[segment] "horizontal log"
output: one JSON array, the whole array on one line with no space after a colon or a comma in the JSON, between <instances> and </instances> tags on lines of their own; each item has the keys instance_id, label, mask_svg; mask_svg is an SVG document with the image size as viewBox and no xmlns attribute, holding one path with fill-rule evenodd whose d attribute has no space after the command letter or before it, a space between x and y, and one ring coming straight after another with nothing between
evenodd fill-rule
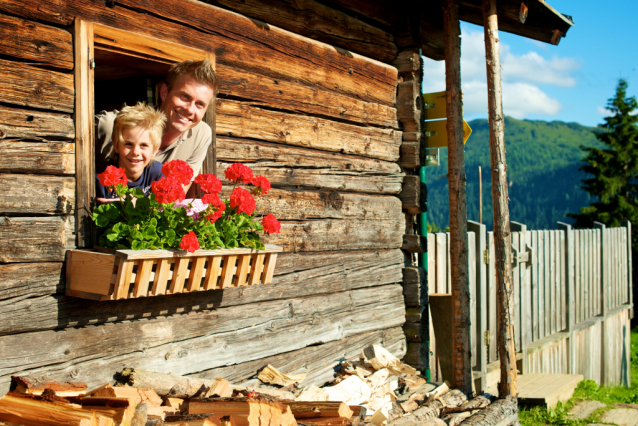
<instances>
[{"instance_id":1,"label":"horizontal log","mask_svg":"<svg viewBox=\"0 0 638 426\"><path fill-rule=\"evenodd\" d=\"M136 0L119 0L116 7L109 8L101 2L87 3L82 0L42 0L37 5L25 4L19 9L13 4L22 0L9 0L0 6L1 10L11 10L24 17L45 17L49 21L59 21L59 15L76 17L118 28L209 51L215 51L218 63L249 69L273 77L284 77L289 80L301 80L313 85L358 98L391 106L395 104L397 75L395 68L355 54L255 21L247 17L199 2L175 3L168 0L158 0L151 3L141 3Z\"/></svg>"},{"instance_id":2,"label":"horizontal log","mask_svg":"<svg viewBox=\"0 0 638 426\"><path fill-rule=\"evenodd\" d=\"M18 105L65 112L74 112L74 90L73 75L48 70L44 70L32 65L0 59L0 98L3 102Z\"/></svg>"},{"instance_id":3,"label":"horizontal log","mask_svg":"<svg viewBox=\"0 0 638 426\"><path fill-rule=\"evenodd\" d=\"M427 237L414 234L407 234L403 236L403 244L401 248L406 251L410 253L427 253Z\"/></svg>"},{"instance_id":4,"label":"horizontal log","mask_svg":"<svg viewBox=\"0 0 638 426\"><path fill-rule=\"evenodd\" d=\"M227 95L247 101L257 106L264 106L289 111L332 117L353 122L393 128L398 129L397 113L394 107L358 99L326 89L306 85L302 82L268 77L258 73L223 64L217 64L216 71L220 81L219 92L221 96Z\"/></svg>"},{"instance_id":5,"label":"horizontal log","mask_svg":"<svg viewBox=\"0 0 638 426\"><path fill-rule=\"evenodd\" d=\"M384 26L390 26L392 13L394 9L387 1L383 0L333 0L330 2L338 6L343 10L347 10L351 14L352 14L367 18L372 21L383 25Z\"/></svg>"},{"instance_id":6,"label":"horizontal log","mask_svg":"<svg viewBox=\"0 0 638 426\"><path fill-rule=\"evenodd\" d=\"M400 164L402 168L407 169L415 169L425 165L425 146L421 142L417 141L406 141L404 140L400 148Z\"/></svg>"},{"instance_id":7,"label":"horizontal log","mask_svg":"<svg viewBox=\"0 0 638 426\"><path fill-rule=\"evenodd\" d=\"M272 234L264 238L264 242L281 246L288 252L336 250L389 249L401 247L402 237L405 228L404 220L385 220L373 221L347 220L313 220L301 223L282 221L280 234Z\"/></svg>"},{"instance_id":8,"label":"horizontal log","mask_svg":"<svg viewBox=\"0 0 638 426\"><path fill-rule=\"evenodd\" d=\"M108 323L176 314L184 312L198 312L209 309L251 304L285 298L297 298L320 294L336 293L361 288L385 285L400 282L403 258L400 250L382 250L376 251L328 252L284 254L278 256L273 285L236 288L204 292L177 294L170 297L154 297L119 301L115 303L105 303L63 296L61 286L53 287L61 278L59 273L52 271L50 276L42 277L36 273L37 264L29 264L24 271L17 264L12 270L11 265L4 266L5 272L10 278L4 280L0 296L16 297L20 294L48 294L48 296L26 300L19 298L0 303L0 335Z\"/></svg>"},{"instance_id":9,"label":"horizontal log","mask_svg":"<svg viewBox=\"0 0 638 426\"><path fill-rule=\"evenodd\" d=\"M423 101L422 97L421 84L420 80L413 80L409 81L405 81L398 84L397 95L397 105L396 103L398 119L402 122L404 130L408 132L416 132L420 131L421 113L423 106Z\"/></svg>"},{"instance_id":10,"label":"horizontal log","mask_svg":"<svg viewBox=\"0 0 638 426\"><path fill-rule=\"evenodd\" d=\"M75 174L75 144L62 142L43 141L26 141L18 139L5 139L0 141L0 172L5 173L16 173L14 172L45 174L60 175Z\"/></svg>"},{"instance_id":11,"label":"horizontal log","mask_svg":"<svg viewBox=\"0 0 638 426\"><path fill-rule=\"evenodd\" d=\"M59 382L71 377L84 382L91 388L110 380L115 371L125 366L160 372L170 372L181 375L189 374L219 366L256 360L284 352L296 350L321 342L336 341L348 336L401 325L406 320L400 285L377 287L374 292L363 289L328 295L282 300L221 309L193 314L78 328L68 328L64 332L46 331L0 337L0 394L8 391L11 375L35 374L47 376Z\"/></svg>"},{"instance_id":12,"label":"horizontal log","mask_svg":"<svg viewBox=\"0 0 638 426\"><path fill-rule=\"evenodd\" d=\"M345 13L321 4L313 0L303 0L276 2L265 0L248 0L241 2L226 0L207 0L206 2L227 8L244 15L260 20L287 30L328 44L352 51L371 58L387 63L394 59L397 49L393 42L392 35L375 26L365 23Z\"/></svg>"},{"instance_id":13,"label":"horizontal log","mask_svg":"<svg viewBox=\"0 0 638 426\"><path fill-rule=\"evenodd\" d=\"M420 284L425 283L426 277L426 273L423 267L409 266L402 270L403 276L403 283L406 284L408 283L413 284Z\"/></svg>"},{"instance_id":14,"label":"horizontal log","mask_svg":"<svg viewBox=\"0 0 638 426\"><path fill-rule=\"evenodd\" d=\"M404 50L406 51L399 52L391 63L392 65L396 67L400 75L414 79L421 74L423 63L418 51L419 50Z\"/></svg>"},{"instance_id":15,"label":"horizontal log","mask_svg":"<svg viewBox=\"0 0 638 426\"><path fill-rule=\"evenodd\" d=\"M427 190L425 184L421 183L419 176L413 175L409 175L404 177L402 189L398 196L402 200L403 209L412 214L416 214L427 210L426 204L427 196Z\"/></svg>"},{"instance_id":16,"label":"horizontal log","mask_svg":"<svg viewBox=\"0 0 638 426\"><path fill-rule=\"evenodd\" d=\"M223 163L218 164L218 177L223 178L223 172L229 163L240 162L248 163L256 174L266 176L275 187L301 187L323 189L332 189L340 191L389 194L396 194L400 191L402 179L400 168L396 163L337 153L325 154L327 152L257 141L226 138L217 136L217 159Z\"/></svg>"},{"instance_id":17,"label":"horizontal log","mask_svg":"<svg viewBox=\"0 0 638 426\"><path fill-rule=\"evenodd\" d=\"M292 191L277 189L271 189L268 194L258 199L256 205L256 210L260 214L274 213L279 220L330 219L355 219L371 221L376 220L390 220L397 221L402 219L401 202L396 196L369 195L350 193L342 193L334 191Z\"/></svg>"},{"instance_id":18,"label":"horizontal log","mask_svg":"<svg viewBox=\"0 0 638 426\"><path fill-rule=\"evenodd\" d=\"M243 363L215 368L193 374L194 377L209 379L220 377L224 377L232 383L239 383L255 376L260 369L269 364L277 366L280 370L290 374L307 374L306 378L300 383L301 387L312 385L320 386L334 378L335 374L334 367L344 360L358 359L363 349L368 346L374 344L381 345L398 358L402 358L406 350L406 342L401 328L395 327L357 334L338 340L289 352L279 354L269 357Z\"/></svg>"},{"instance_id":19,"label":"horizontal log","mask_svg":"<svg viewBox=\"0 0 638 426\"><path fill-rule=\"evenodd\" d=\"M54 263L42 262L44 263L28 263L0 265L0 300L15 298L20 298L12 300L6 305L2 304L4 308L11 309L15 306L19 310L23 308L14 305L20 300L31 297L55 294L64 292L64 283L62 277L62 263L58 262ZM5 310L4 314L11 316L9 312Z\"/></svg>"},{"instance_id":20,"label":"horizontal log","mask_svg":"<svg viewBox=\"0 0 638 426\"><path fill-rule=\"evenodd\" d=\"M35 262L60 261L64 260L66 250L75 247L75 220L73 216L35 217L5 217L0 217L0 263L19 262Z\"/></svg>"},{"instance_id":21,"label":"horizontal log","mask_svg":"<svg viewBox=\"0 0 638 426\"><path fill-rule=\"evenodd\" d=\"M69 139L74 139L75 135L74 122L70 115L50 112L43 112L0 106L0 139L9 138L32 138Z\"/></svg>"},{"instance_id":22,"label":"horizontal log","mask_svg":"<svg viewBox=\"0 0 638 426\"><path fill-rule=\"evenodd\" d=\"M217 116L216 129L216 134L242 138L250 138L332 152L338 152L357 155L389 161L396 161L399 157L402 133L396 130L352 125L321 118L286 113L259 108L246 103L222 99L218 99L216 112Z\"/></svg>"},{"instance_id":23,"label":"horizontal log","mask_svg":"<svg viewBox=\"0 0 638 426\"><path fill-rule=\"evenodd\" d=\"M10 213L17 214L72 214L75 209L75 179L71 177L66 177L35 175L0 174L0 187L4 188L0 195L0 214Z\"/></svg>"},{"instance_id":24,"label":"horizontal log","mask_svg":"<svg viewBox=\"0 0 638 426\"><path fill-rule=\"evenodd\" d=\"M403 283L403 292L406 305L410 307L415 307L420 306L426 302L424 300L425 296L424 289L421 284L409 283Z\"/></svg>"},{"instance_id":25,"label":"horizontal log","mask_svg":"<svg viewBox=\"0 0 638 426\"><path fill-rule=\"evenodd\" d=\"M74 68L72 37L68 31L39 23L5 15L0 15L0 51L5 55L33 61L48 66L70 70Z\"/></svg>"}]
</instances>

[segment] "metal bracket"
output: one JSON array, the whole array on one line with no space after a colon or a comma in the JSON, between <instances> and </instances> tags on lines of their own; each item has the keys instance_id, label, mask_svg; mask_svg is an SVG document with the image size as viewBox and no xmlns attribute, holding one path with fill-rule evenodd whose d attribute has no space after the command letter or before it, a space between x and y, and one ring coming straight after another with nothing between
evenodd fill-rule
<instances>
[{"instance_id":1,"label":"metal bracket","mask_svg":"<svg viewBox=\"0 0 638 426\"><path fill-rule=\"evenodd\" d=\"M90 58L89 63L90 68L95 69L96 67L95 59L94 58Z\"/></svg>"},{"instance_id":2,"label":"metal bracket","mask_svg":"<svg viewBox=\"0 0 638 426\"><path fill-rule=\"evenodd\" d=\"M513 267L517 267L521 263L525 263L525 267L530 267L534 262L531 245L526 244L524 250L520 252L514 247L512 247L512 252L513 254L512 259L512 263Z\"/></svg>"}]
</instances>

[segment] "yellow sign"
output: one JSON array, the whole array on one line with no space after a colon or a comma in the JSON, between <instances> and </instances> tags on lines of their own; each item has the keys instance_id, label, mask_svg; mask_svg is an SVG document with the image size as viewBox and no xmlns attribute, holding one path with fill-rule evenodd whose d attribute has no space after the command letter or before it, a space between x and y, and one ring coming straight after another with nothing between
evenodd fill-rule
<instances>
[{"instance_id":1,"label":"yellow sign","mask_svg":"<svg viewBox=\"0 0 638 426\"><path fill-rule=\"evenodd\" d=\"M437 120L435 121L427 121L423 123L426 137L425 144L427 148L448 148L448 138L446 124L448 120ZM472 132L472 130L466 121L463 119L463 143L465 144Z\"/></svg>"},{"instance_id":2,"label":"yellow sign","mask_svg":"<svg viewBox=\"0 0 638 426\"><path fill-rule=\"evenodd\" d=\"M446 118L446 92L439 92L435 93L431 93L423 94L424 107L425 113L425 120L431 120L442 119Z\"/></svg>"}]
</instances>

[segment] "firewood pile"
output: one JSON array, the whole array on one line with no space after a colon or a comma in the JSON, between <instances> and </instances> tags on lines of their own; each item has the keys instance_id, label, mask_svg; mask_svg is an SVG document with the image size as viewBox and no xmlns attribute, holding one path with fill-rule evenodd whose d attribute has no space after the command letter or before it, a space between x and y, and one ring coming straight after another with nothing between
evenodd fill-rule
<instances>
[{"instance_id":1,"label":"firewood pile","mask_svg":"<svg viewBox=\"0 0 638 426\"><path fill-rule=\"evenodd\" d=\"M358 426L409 425L426 423L456 425L491 403L489 398L481 396L469 401L461 391L450 390L447 383L439 385L429 383L411 367L403 363L380 346L372 345L363 350L359 360L341 362L334 380L322 387L312 386L300 389L299 384L306 375L284 374L268 364L258 375L256 379L242 385L233 385L221 378L209 380L131 369L126 369L117 374L115 381L89 391L84 383L58 383L47 378L13 377L12 391L0 399L0 425L157 426L165 425L198 426Z\"/></svg>"}]
</instances>

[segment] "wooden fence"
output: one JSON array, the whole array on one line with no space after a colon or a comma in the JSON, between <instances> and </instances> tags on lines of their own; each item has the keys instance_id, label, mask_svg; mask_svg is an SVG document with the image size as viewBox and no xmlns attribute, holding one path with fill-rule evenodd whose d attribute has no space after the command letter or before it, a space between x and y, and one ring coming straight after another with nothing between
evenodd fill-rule
<instances>
[{"instance_id":1,"label":"wooden fence","mask_svg":"<svg viewBox=\"0 0 638 426\"><path fill-rule=\"evenodd\" d=\"M558 230L528 231L524 225L512 222L513 275L514 295L511 305L516 347L521 372L585 374L585 378L607 385L629 383L629 321L633 314L631 290L631 224L627 221L623 227L608 229L600 223L595 229L572 230L569 225L559 223ZM475 222L468 222L468 245L469 279L471 298L471 335L472 363L477 386L483 389L494 380L498 381L498 370L495 253L493 232L486 232L486 227ZM449 245L449 233L435 233L427 236L428 263L427 270L428 293L451 293ZM438 363L437 345L430 315L430 364L432 380L443 380Z\"/></svg>"}]
</instances>

